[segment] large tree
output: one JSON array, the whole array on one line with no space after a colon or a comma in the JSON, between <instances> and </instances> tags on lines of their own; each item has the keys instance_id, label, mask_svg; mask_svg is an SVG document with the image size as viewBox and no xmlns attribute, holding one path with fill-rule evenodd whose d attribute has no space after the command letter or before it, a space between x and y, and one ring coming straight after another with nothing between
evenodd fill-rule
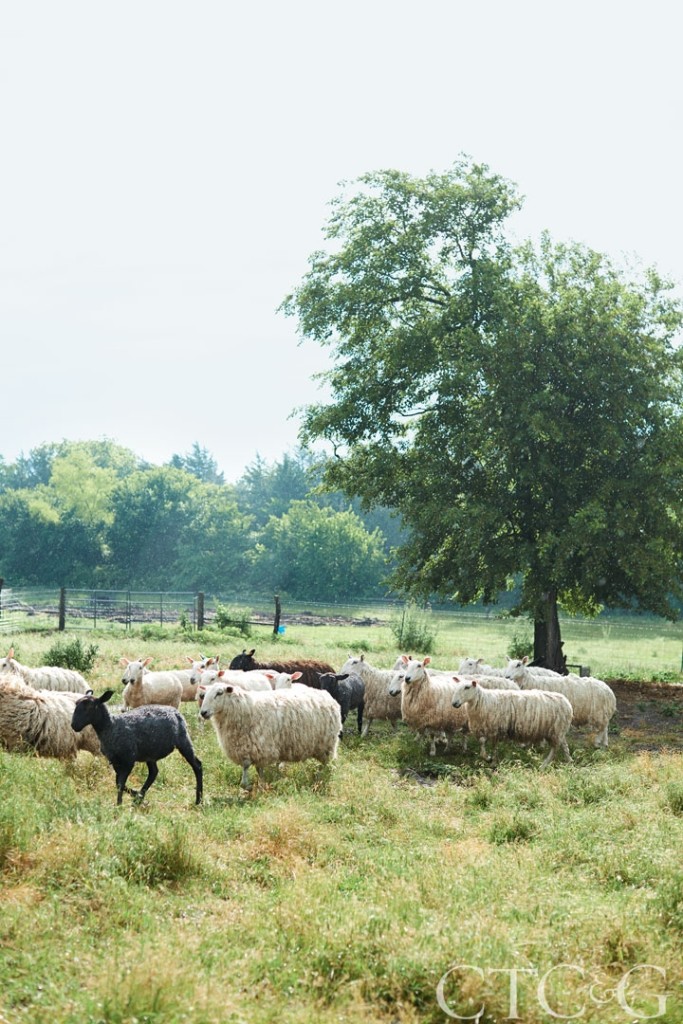
<instances>
[{"instance_id":1,"label":"large tree","mask_svg":"<svg viewBox=\"0 0 683 1024\"><path fill-rule=\"evenodd\" d=\"M335 349L336 365L325 376L332 399L306 409L301 440L327 440L333 451L326 474L327 485L361 497L366 507L381 504L399 509L410 538L400 549L396 582L408 592L452 597L459 602L492 601L515 578L522 580L520 610L528 613L535 623L535 655L556 669L564 667L557 607L593 612L601 605L634 607L674 618L681 594L683 427L680 359L674 344L682 313L668 283L652 270L631 277L605 257L578 245L554 245L548 237L513 250L503 235L506 218L520 204L513 185L484 167L462 159L448 173L417 179L393 170L366 175L336 201L326 231L328 250L314 253L302 285L282 304L286 313L297 316L302 335Z\"/></svg>"}]
</instances>

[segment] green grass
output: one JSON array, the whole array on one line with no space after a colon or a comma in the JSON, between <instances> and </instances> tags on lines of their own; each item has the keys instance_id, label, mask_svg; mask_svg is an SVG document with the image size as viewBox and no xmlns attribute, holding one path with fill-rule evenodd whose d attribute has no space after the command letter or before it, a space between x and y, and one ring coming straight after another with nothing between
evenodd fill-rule
<instances>
[{"instance_id":1,"label":"green grass","mask_svg":"<svg viewBox=\"0 0 683 1024\"><path fill-rule=\"evenodd\" d=\"M115 806L114 772L106 762L83 753L71 764L0 752L0 1023L29 1024L362 1024L439 1024L448 1019L436 998L440 980L456 964L479 968L454 970L441 985L451 1011L471 1016L483 1002L489 1024L509 1017L509 987L499 968L537 971L519 975L519 1020L541 1024L551 1019L538 1000L537 980L553 967L575 965L550 975L546 991L551 1006L568 1015L585 1005L584 1021L610 1024L632 1020L614 998L598 1006L589 996L615 990L627 970L646 963L666 971L666 985L653 973L635 975L627 993L639 1014L653 1013L654 994L668 992L666 1013L656 1020L681 1024L683 971L683 755L671 749L635 753L628 738L613 736L609 751L594 751L580 734L570 738L575 763L538 772L543 751L502 745L496 770L468 751L429 759L425 744L405 732L377 725L367 741L348 736L333 767L323 771L313 762L271 771L269 787L239 793L240 769L222 758L211 725L201 728L193 708L183 708L205 775L205 803L195 808L193 772L177 754L166 759L144 805ZM120 693L120 658L152 655L155 668L181 664L186 655L236 653L245 643L129 638L97 637L98 658L90 677L97 693L111 684ZM358 646L353 629L288 629L286 641L251 640L258 652L325 657L337 666ZM19 659L37 665L51 640L22 634L12 638ZM396 654L388 635L359 629L371 642L369 660L388 665ZM457 646L494 660L485 639ZM141 783L145 770L135 769L132 785ZM444 646L435 661L455 654Z\"/></svg>"}]
</instances>

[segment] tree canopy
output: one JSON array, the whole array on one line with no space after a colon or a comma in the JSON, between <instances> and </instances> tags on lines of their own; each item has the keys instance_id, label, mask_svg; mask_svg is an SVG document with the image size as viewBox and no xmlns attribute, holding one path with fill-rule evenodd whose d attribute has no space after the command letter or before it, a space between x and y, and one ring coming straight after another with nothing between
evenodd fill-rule
<instances>
[{"instance_id":1,"label":"tree canopy","mask_svg":"<svg viewBox=\"0 0 683 1024\"><path fill-rule=\"evenodd\" d=\"M682 514L680 481L683 444L681 359L675 343L682 311L669 283L653 270L629 274L606 257L578 244L554 244L548 236L514 248L505 238L505 221L520 203L514 186L483 166L462 158L448 173L417 179L393 170L366 175L337 199L326 232L328 249L312 254L304 281L283 303L284 312L297 317L302 336L334 348L336 365L324 375L332 397L305 410L302 441L327 440L333 452L325 474L326 485L360 497L365 508L380 504L398 509L408 530L394 580L407 592L489 602L516 577L523 579L519 610L528 612L536 624L536 655L558 668L562 663L557 606L588 613L601 605L635 607L673 618L681 594Z\"/></svg>"}]
</instances>

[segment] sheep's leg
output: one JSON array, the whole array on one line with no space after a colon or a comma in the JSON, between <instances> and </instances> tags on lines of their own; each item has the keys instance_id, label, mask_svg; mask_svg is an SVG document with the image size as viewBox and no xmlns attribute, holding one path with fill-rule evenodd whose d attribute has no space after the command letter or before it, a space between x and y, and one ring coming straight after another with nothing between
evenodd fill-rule
<instances>
[{"instance_id":1,"label":"sheep's leg","mask_svg":"<svg viewBox=\"0 0 683 1024\"><path fill-rule=\"evenodd\" d=\"M429 752L430 756L436 756L436 735L431 731L428 735L430 739L430 747Z\"/></svg>"},{"instance_id":2,"label":"sheep's leg","mask_svg":"<svg viewBox=\"0 0 683 1024\"><path fill-rule=\"evenodd\" d=\"M251 789L251 784L249 783L248 772L251 762L247 760L242 763L242 768L241 787L247 791Z\"/></svg>"},{"instance_id":3,"label":"sheep's leg","mask_svg":"<svg viewBox=\"0 0 683 1024\"><path fill-rule=\"evenodd\" d=\"M148 771L148 775L138 795L138 799L141 803L147 791L151 786L157 777L158 775L158 767L156 761L145 761Z\"/></svg>"},{"instance_id":4,"label":"sheep's leg","mask_svg":"<svg viewBox=\"0 0 683 1024\"><path fill-rule=\"evenodd\" d=\"M594 741L594 745L596 748L601 747L608 748L608 722L605 725L596 736Z\"/></svg>"},{"instance_id":5,"label":"sheep's leg","mask_svg":"<svg viewBox=\"0 0 683 1024\"><path fill-rule=\"evenodd\" d=\"M202 763L195 754L191 743L188 737L182 737L180 743L176 746L180 753L193 769L196 781L196 797L195 804L201 803L203 792L203 776Z\"/></svg>"},{"instance_id":6,"label":"sheep's leg","mask_svg":"<svg viewBox=\"0 0 683 1024\"><path fill-rule=\"evenodd\" d=\"M358 733L362 734L363 719L364 703L362 702L358 705L357 713Z\"/></svg>"},{"instance_id":7,"label":"sheep's leg","mask_svg":"<svg viewBox=\"0 0 683 1024\"><path fill-rule=\"evenodd\" d=\"M364 720L361 735L362 739L363 738L367 737L373 719L371 717Z\"/></svg>"},{"instance_id":8,"label":"sheep's leg","mask_svg":"<svg viewBox=\"0 0 683 1024\"><path fill-rule=\"evenodd\" d=\"M491 761L491 756L487 754L486 749L486 736L482 734L479 738L480 748L480 756L485 759Z\"/></svg>"},{"instance_id":9,"label":"sheep's leg","mask_svg":"<svg viewBox=\"0 0 683 1024\"><path fill-rule=\"evenodd\" d=\"M566 760L572 762L573 760L567 744L566 738L564 738L560 741L560 745Z\"/></svg>"},{"instance_id":10,"label":"sheep's leg","mask_svg":"<svg viewBox=\"0 0 683 1024\"><path fill-rule=\"evenodd\" d=\"M116 774L117 796L117 805L121 805L124 791L134 797L137 797L138 793L126 785L129 776L134 766L133 764L128 765L114 764L113 766Z\"/></svg>"},{"instance_id":11,"label":"sheep's leg","mask_svg":"<svg viewBox=\"0 0 683 1024\"><path fill-rule=\"evenodd\" d=\"M554 759L556 755L558 743L551 745L551 749L541 765L541 769L546 768ZM566 740L565 745L566 747Z\"/></svg>"}]
</instances>

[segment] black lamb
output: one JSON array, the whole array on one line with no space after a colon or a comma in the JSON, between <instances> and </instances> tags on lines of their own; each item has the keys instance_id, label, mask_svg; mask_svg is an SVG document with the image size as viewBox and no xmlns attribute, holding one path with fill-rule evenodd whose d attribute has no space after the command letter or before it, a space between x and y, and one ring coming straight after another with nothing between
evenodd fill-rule
<instances>
[{"instance_id":1,"label":"black lamb","mask_svg":"<svg viewBox=\"0 0 683 1024\"><path fill-rule=\"evenodd\" d=\"M268 669L278 672L284 672L289 674L299 671L302 675L298 682L314 688L320 688L318 677L320 673L334 672L334 667L324 661L306 658L279 661L275 659L263 662L254 660L255 648L248 652L244 649L241 653L233 658L228 667L232 670L241 670L246 671Z\"/></svg>"},{"instance_id":2,"label":"black lamb","mask_svg":"<svg viewBox=\"0 0 683 1024\"><path fill-rule=\"evenodd\" d=\"M147 705L112 716L105 705L113 695L113 690L107 690L100 697L86 696L76 702L71 724L74 731L79 732L88 725L92 726L100 741L102 752L116 771L117 805L121 804L124 790L141 802L158 774L157 762L177 749L193 769L196 780L196 804L201 803L203 787L202 763L195 755L184 718L174 707L158 705ZM147 765L148 776L139 792L130 789L125 785L136 762L143 762Z\"/></svg>"},{"instance_id":3,"label":"black lamb","mask_svg":"<svg viewBox=\"0 0 683 1024\"><path fill-rule=\"evenodd\" d=\"M340 673L328 672L326 673L318 673L320 688L328 692L337 702L340 706L341 712L341 720L343 725L350 710L357 709L358 732L361 733L363 716L365 693L365 685L360 676L354 673Z\"/></svg>"}]
</instances>

